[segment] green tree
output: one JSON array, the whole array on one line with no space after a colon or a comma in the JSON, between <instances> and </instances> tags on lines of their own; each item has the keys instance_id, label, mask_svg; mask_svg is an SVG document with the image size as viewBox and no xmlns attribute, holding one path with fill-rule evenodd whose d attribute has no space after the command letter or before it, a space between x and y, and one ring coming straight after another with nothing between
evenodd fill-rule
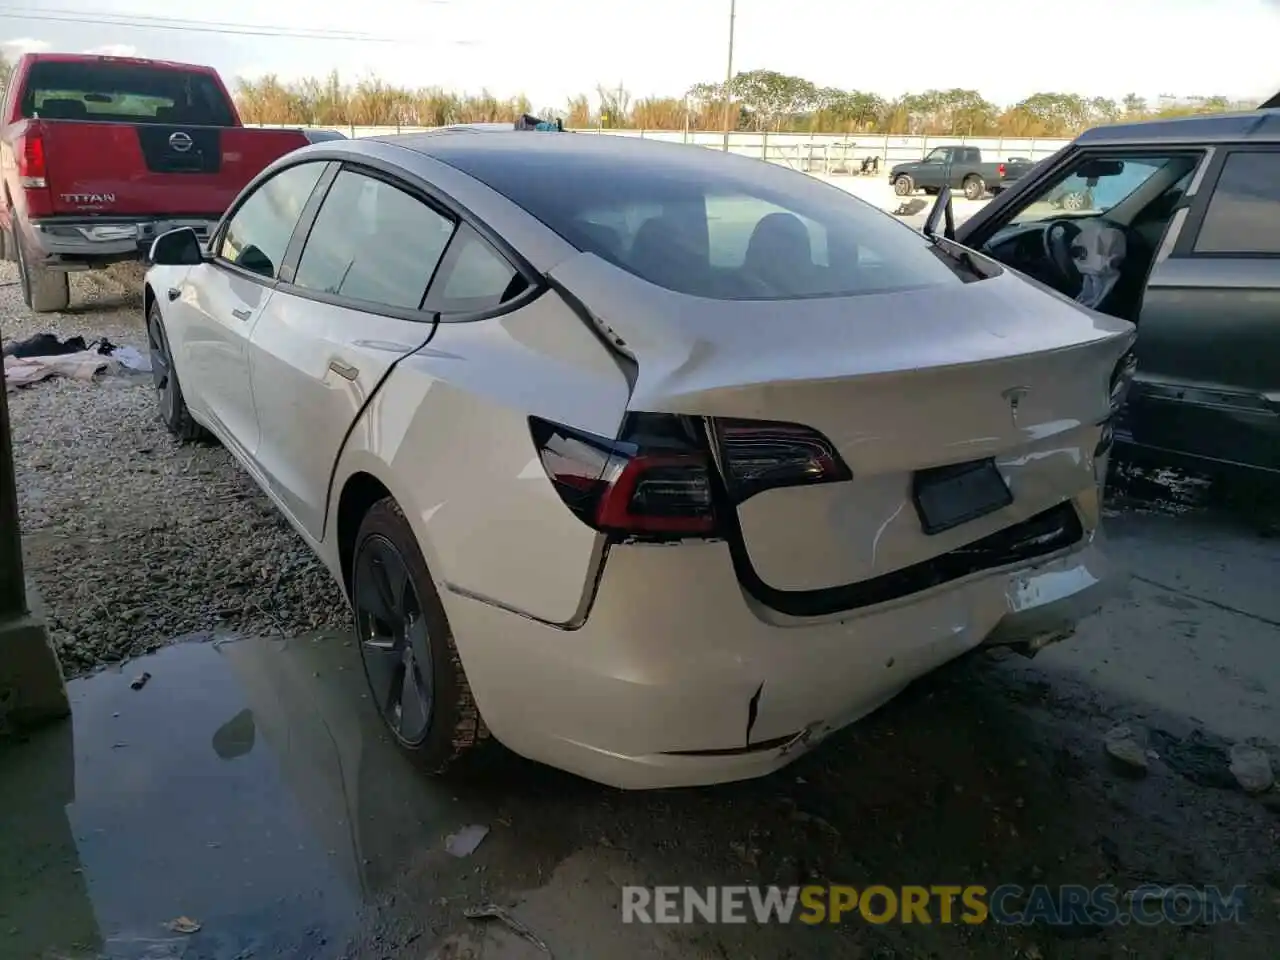
<instances>
[{"instance_id":1,"label":"green tree","mask_svg":"<svg viewBox=\"0 0 1280 960\"><path fill-rule=\"evenodd\" d=\"M812 107L817 91L812 83L804 79L766 70L755 70L737 74L732 81L731 90L751 116L756 129L764 131L778 128L784 118L808 112Z\"/></svg>"}]
</instances>

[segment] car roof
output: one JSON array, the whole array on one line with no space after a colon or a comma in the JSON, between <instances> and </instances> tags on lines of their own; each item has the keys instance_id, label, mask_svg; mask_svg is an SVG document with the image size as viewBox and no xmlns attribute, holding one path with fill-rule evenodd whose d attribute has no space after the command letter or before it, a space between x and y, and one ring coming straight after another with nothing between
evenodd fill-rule
<instances>
[{"instance_id":1,"label":"car roof","mask_svg":"<svg viewBox=\"0 0 1280 960\"><path fill-rule=\"evenodd\" d=\"M650 176L730 176L739 182L768 183L780 175L798 176L788 168L704 147L627 136L519 131L491 132L479 137L473 131L446 129L373 138L443 162L483 182L487 179L480 171L506 159L517 165L523 159L533 165L555 168L556 160L569 161L572 166L644 171Z\"/></svg>"},{"instance_id":2,"label":"car roof","mask_svg":"<svg viewBox=\"0 0 1280 960\"><path fill-rule=\"evenodd\" d=\"M1254 142L1280 142L1280 109L1261 109L1245 112L1201 115L1116 124L1092 128L1077 137L1075 144L1094 146L1143 144L1148 143L1206 143L1247 141Z\"/></svg>"}]
</instances>

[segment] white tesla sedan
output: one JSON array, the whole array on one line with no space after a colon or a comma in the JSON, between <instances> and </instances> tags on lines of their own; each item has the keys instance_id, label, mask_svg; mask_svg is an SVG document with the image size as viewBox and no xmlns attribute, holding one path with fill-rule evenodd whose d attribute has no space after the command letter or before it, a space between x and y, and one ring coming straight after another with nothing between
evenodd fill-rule
<instances>
[{"instance_id":1,"label":"white tesla sedan","mask_svg":"<svg viewBox=\"0 0 1280 960\"><path fill-rule=\"evenodd\" d=\"M634 788L707 783L767 774L890 698L916 677L985 642L1041 646L1098 606L1106 580L1097 535L1110 419L1128 380L1132 325L1087 311L972 252L924 237L835 187L766 163L683 146L585 134L448 132L314 144L279 160L243 191L204 250L188 230L157 239L144 294L162 417L181 440L211 434L230 449L333 572L350 598L370 692L397 742L437 773L489 732L513 751L605 783Z\"/></svg>"}]
</instances>

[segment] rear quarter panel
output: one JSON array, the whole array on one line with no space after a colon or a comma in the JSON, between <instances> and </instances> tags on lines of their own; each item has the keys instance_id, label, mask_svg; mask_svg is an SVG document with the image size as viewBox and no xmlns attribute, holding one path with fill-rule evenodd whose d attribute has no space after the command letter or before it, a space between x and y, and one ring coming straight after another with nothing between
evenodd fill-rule
<instances>
[{"instance_id":1,"label":"rear quarter panel","mask_svg":"<svg viewBox=\"0 0 1280 960\"><path fill-rule=\"evenodd\" d=\"M554 624L573 624L584 616L603 548L603 539L569 512L550 483L533 446L528 420L530 414L609 437L617 435L630 393L626 377L605 346L554 290L549 290L529 304L505 316L469 322L441 323L429 344L400 362L358 421L340 457L331 490L326 553L336 557L336 504L349 478L361 471L377 477L403 507L447 606L449 592L461 592Z\"/></svg>"}]
</instances>

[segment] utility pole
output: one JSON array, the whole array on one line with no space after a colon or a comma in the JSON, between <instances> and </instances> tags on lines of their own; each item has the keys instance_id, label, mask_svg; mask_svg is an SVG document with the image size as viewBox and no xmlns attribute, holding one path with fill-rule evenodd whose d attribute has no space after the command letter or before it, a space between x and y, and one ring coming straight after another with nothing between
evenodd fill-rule
<instances>
[{"instance_id":1,"label":"utility pole","mask_svg":"<svg viewBox=\"0 0 1280 960\"><path fill-rule=\"evenodd\" d=\"M736 0L730 0L728 51L726 77L724 92L725 103L723 121L723 151L728 152L731 132L733 125L731 121L732 99L731 89L733 77L733 55L736 12Z\"/></svg>"}]
</instances>

